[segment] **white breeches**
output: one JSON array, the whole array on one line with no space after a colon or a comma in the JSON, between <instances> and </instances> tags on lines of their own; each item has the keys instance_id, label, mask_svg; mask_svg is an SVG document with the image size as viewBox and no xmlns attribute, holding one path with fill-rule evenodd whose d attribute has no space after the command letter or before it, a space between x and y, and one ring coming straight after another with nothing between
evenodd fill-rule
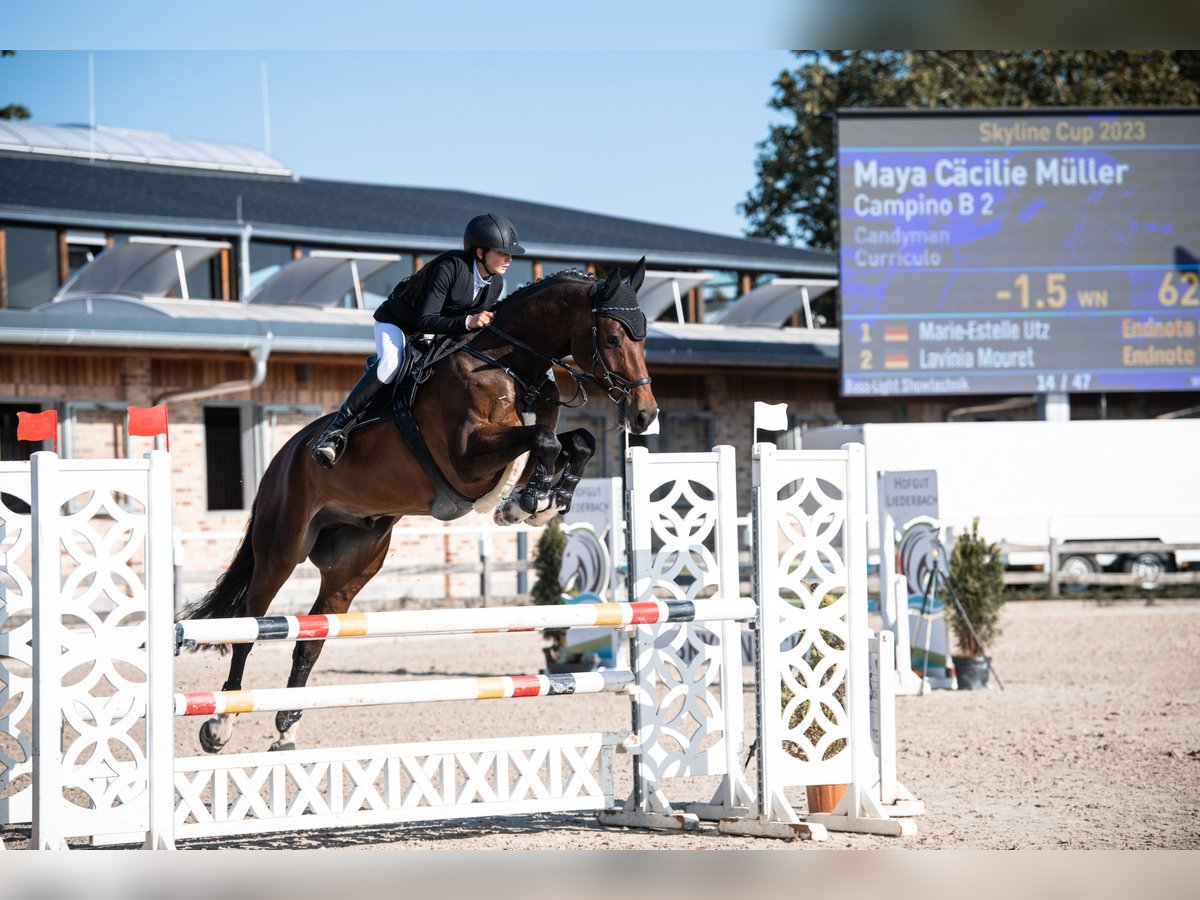
<instances>
[{"instance_id":1,"label":"white breeches","mask_svg":"<svg viewBox=\"0 0 1200 900\"><path fill-rule=\"evenodd\" d=\"M377 368L377 377L382 384L388 384L394 379L404 357L406 346L406 337L398 326L391 324L374 322L374 334L378 359Z\"/></svg>"}]
</instances>

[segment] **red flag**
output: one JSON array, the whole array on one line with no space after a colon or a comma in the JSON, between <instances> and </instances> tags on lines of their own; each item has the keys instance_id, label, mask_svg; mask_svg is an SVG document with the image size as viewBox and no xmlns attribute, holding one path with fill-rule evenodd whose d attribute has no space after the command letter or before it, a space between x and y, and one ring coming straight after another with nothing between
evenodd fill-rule
<instances>
[{"instance_id":1,"label":"red flag","mask_svg":"<svg viewBox=\"0 0 1200 900\"><path fill-rule=\"evenodd\" d=\"M57 432L57 410L51 409L40 413L18 411L17 439L24 441L33 441L54 440L54 452L58 453Z\"/></svg>"},{"instance_id":2,"label":"red flag","mask_svg":"<svg viewBox=\"0 0 1200 900\"><path fill-rule=\"evenodd\" d=\"M166 448L169 452L168 411L166 404L161 404L148 408L144 408L133 406L128 407L128 431L129 435L146 436L154 436L160 434L166 435Z\"/></svg>"}]
</instances>

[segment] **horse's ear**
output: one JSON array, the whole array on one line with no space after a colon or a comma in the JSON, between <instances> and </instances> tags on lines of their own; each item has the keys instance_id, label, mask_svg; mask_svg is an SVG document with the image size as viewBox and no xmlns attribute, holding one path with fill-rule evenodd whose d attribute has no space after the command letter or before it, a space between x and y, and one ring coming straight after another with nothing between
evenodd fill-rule
<instances>
[{"instance_id":1,"label":"horse's ear","mask_svg":"<svg viewBox=\"0 0 1200 900\"><path fill-rule=\"evenodd\" d=\"M635 266L630 275L625 279L630 285L635 293L639 290L643 283L646 272L646 259L644 255Z\"/></svg>"},{"instance_id":2,"label":"horse's ear","mask_svg":"<svg viewBox=\"0 0 1200 900\"><path fill-rule=\"evenodd\" d=\"M608 276L601 289L601 296L610 297L615 293L621 281L619 269L614 267Z\"/></svg>"}]
</instances>

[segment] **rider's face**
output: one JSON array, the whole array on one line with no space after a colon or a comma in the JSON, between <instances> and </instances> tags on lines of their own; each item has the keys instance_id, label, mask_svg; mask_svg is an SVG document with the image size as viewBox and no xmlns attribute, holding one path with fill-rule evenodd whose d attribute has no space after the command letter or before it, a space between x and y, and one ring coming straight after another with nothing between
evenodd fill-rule
<instances>
[{"instance_id":1,"label":"rider's face","mask_svg":"<svg viewBox=\"0 0 1200 900\"><path fill-rule=\"evenodd\" d=\"M484 264L488 270L494 273L503 274L511 264L512 258L511 254L492 249L487 249L484 255Z\"/></svg>"}]
</instances>

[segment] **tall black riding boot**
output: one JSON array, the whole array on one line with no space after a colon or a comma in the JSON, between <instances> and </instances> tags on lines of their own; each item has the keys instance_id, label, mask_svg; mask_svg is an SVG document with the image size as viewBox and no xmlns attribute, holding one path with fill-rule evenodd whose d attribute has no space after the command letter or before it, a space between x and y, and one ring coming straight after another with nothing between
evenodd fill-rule
<instances>
[{"instance_id":1,"label":"tall black riding boot","mask_svg":"<svg viewBox=\"0 0 1200 900\"><path fill-rule=\"evenodd\" d=\"M376 366L372 365L363 374L322 434L313 445L311 455L316 462L326 468L333 468L344 452L348 441L348 434L351 427L363 414L370 402L384 385L379 380L376 373Z\"/></svg>"}]
</instances>

